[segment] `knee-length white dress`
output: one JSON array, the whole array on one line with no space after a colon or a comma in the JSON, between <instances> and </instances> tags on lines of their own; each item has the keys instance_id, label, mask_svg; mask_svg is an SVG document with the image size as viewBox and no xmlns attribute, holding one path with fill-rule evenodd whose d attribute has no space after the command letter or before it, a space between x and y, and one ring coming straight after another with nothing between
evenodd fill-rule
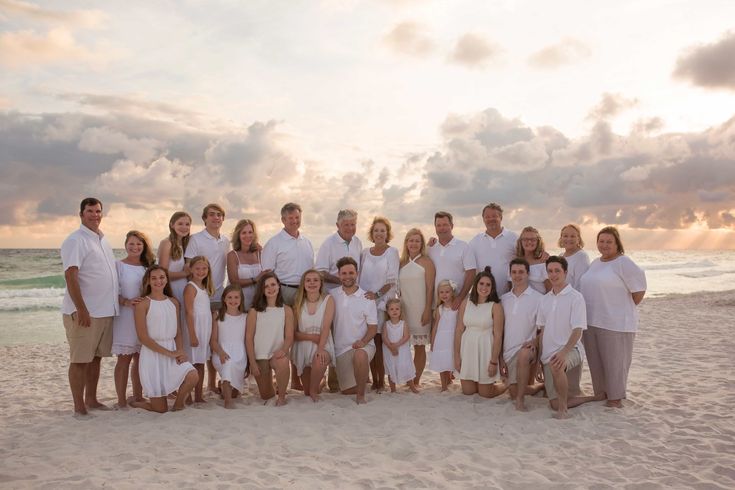
<instances>
[{"instance_id":1,"label":"knee-length white dress","mask_svg":"<svg viewBox=\"0 0 735 490\"><path fill-rule=\"evenodd\" d=\"M392 352L383 344L383 357L385 370L393 383L400 384L406 383L415 378L416 374L415 367L411 355L409 343L407 342L398 348L398 355L394 356ZM389 319L384 324L383 335L392 343L398 342L403 337L404 327L403 319L394 325Z\"/></svg>"},{"instance_id":2,"label":"knee-length white dress","mask_svg":"<svg viewBox=\"0 0 735 490\"><path fill-rule=\"evenodd\" d=\"M197 347L192 347L190 342L188 325L184 321L182 329L185 350L190 361L194 364L203 364L210 359L211 353L210 343L212 326L212 316L210 306L210 298L206 290L198 287L194 282L190 281L188 284L194 286L196 293L193 304L193 314L195 322L194 329L199 343Z\"/></svg>"},{"instance_id":3,"label":"knee-length white dress","mask_svg":"<svg viewBox=\"0 0 735 490\"><path fill-rule=\"evenodd\" d=\"M408 325L411 336L411 345L425 345L429 343L430 339L430 324L423 325L421 320L426 304L426 293L425 270L422 266L415 262L422 256L420 255L414 259L410 259L399 271L399 286L401 303L403 311L403 318Z\"/></svg>"},{"instance_id":4,"label":"knee-length white dress","mask_svg":"<svg viewBox=\"0 0 735 490\"><path fill-rule=\"evenodd\" d=\"M301 333L320 335L321 331L324 314L329 296L322 299L313 315L309 315L306 301L302 306L301 313L298 324L298 329ZM318 349L318 345L310 341L295 341L291 354L292 360L296 368L297 375L301 376L305 367L310 367L313 361L314 356ZM335 359L335 355L333 339L330 331L325 345L325 349L330 356L330 364L334 365Z\"/></svg>"},{"instance_id":5,"label":"knee-length white dress","mask_svg":"<svg viewBox=\"0 0 735 490\"><path fill-rule=\"evenodd\" d=\"M437 372L454 371L454 338L458 311L442 306L440 306L439 313L439 320L432 350L430 356L430 369Z\"/></svg>"},{"instance_id":6,"label":"knee-length white dress","mask_svg":"<svg viewBox=\"0 0 735 490\"><path fill-rule=\"evenodd\" d=\"M477 305L468 300L463 318L464 324L466 328L461 339L461 364L460 379L475 381L481 384L490 384L498 380L498 375L491 378L488 374L489 362L492 354L493 330L492 308L494 303L490 301Z\"/></svg>"},{"instance_id":7,"label":"knee-length white dress","mask_svg":"<svg viewBox=\"0 0 735 490\"><path fill-rule=\"evenodd\" d=\"M135 328L134 311L134 307L128 306L121 306L119 315L113 318L113 333L112 354L117 355L128 355L140 352L141 346ZM126 299L132 299L140 296L142 280L146 269L144 266L127 264L121 261L117 261L116 265L121 296Z\"/></svg>"},{"instance_id":8,"label":"knee-length white dress","mask_svg":"<svg viewBox=\"0 0 735 490\"><path fill-rule=\"evenodd\" d=\"M223 381L228 381L235 390L242 391L244 384L244 374L247 367L247 356L245 348L246 315L242 314L235 316L226 314L223 320L218 321L218 341L223 350L224 350L230 358L223 364L218 354L212 352L212 363Z\"/></svg>"},{"instance_id":9,"label":"knee-length white dress","mask_svg":"<svg viewBox=\"0 0 735 490\"><path fill-rule=\"evenodd\" d=\"M178 364L175 358L158 353L143 345L140 352L139 367L140 378L144 394L149 397L164 397L180 387L188 372L194 369L191 363L187 362ZM160 300L149 299L150 303L148 312L146 316L146 326L149 337L167 350L176 351L175 339L178 327L176 312L176 307L170 299Z\"/></svg>"}]
</instances>

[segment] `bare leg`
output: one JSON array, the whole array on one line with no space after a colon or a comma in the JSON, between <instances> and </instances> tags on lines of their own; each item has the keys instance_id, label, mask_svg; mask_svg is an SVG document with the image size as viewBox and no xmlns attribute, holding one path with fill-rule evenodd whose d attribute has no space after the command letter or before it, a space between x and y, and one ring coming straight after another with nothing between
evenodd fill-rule
<instances>
[{"instance_id":1,"label":"bare leg","mask_svg":"<svg viewBox=\"0 0 735 490\"><path fill-rule=\"evenodd\" d=\"M472 395L478 392L478 383L471 380L467 380L461 379L460 381L463 394L468 395Z\"/></svg>"},{"instance_id":2,"label":"bare leg","mask_svg":"<svg viewBox=\"0 0 735 490\"><path fill-rule=\"evenodd\" d=\"M179 388L177 394L172 410L176 411L184 408L187 397L189 396L192 390L199 382L199 372L195 369L189 371Z\"/></svg>"},{"instance_id":3,"label":"bare leg","mask_svg":"<svg viewBox=\"0 0 735 490\"><path fill-rule=\"evenodd\" d=\"M311 373L310 386L310 395L313 401L317 402L320 398L321 386L321 382L324 377L324 374L327 368L328 364L322 364L315 358L312 363L311 370L310 368Z\"/></svg>"},{"instance_id":4,"label":"bare leg","mask_svg":"<svg viewBox=\"0 0 735 490\"><path fill-rule=\"evenodd\" d=\"M293 362L290 362L291 376L291 387L292 389L301 391L305 389L300 378L298 377L296 367Z\"/></svg>"},{"instance_id":5,"label":"bare leg","mask_svg":"<svg viewBox=\"0 0 735 490\"><path fill-rule=\"evenodd\" d=\"M450 378L450 372L448 371L444 371L440 373L441 387L441 391L443 392L448 390L448 386L451 381Z\"/></svg>"},{"instance_id":6,"label":"bare leg","mask_svg":"<svg viewBox=\"0 0 735 490\"><path fill-rule=\"evenodd\" d=\"M340 391L339 386L336 370L333 366L329 366L328 371L328 377L327 381L329 390L332 393L336 393Z\"/></svg>"},{"instance_id":7,"label":"bare leg","mask_svg":"<svg viewBox=\"0 0 735 490\"><path fill-rule=\"evenodd\" d=\"M197 371L198 375L198 380L194 388L194 403L204 403L205 401L203 397L203 391L204 375L205 375L203 363L198 363L193 365Z\"/></svg>"},{"instance_id":8,"label":"bare leg","mask_svg":"<svg viewBox=\"0 0 735 490\"><path fill-rule=\"evenodd\" d=\"M160 413L164 413L168 411L167 397L152 397L147 401L132 401L130 405L136 408L141 408L146 410L155 412Z\"/></svg>"},{"instance_id":9,"label":"bare leg","mask_svg":"<svg viewBox=\"0 0 735 490\"><path fill-rule=\"evenodd\" d=\"M286 357L278 359L271 358L270 363L275 372L278 392L277 393L277 397L276 406L281 406L287 404L286 395L286 390L287 392L290 373L290 362Z\"/></svg>"},{"instance_id":10,"label":"bare leg","mask_svg":"<svg viewBox=\"0 0 735 490\"><path fill-rule=\"evenodd\" d=\"M116 405L120 408L124 408L127 407L127 399L126 392L128 381L128 375L132 357L131 355L118 355L116 364L114 370L114 375L115 387L118 400Z\"/></svg>"},{"instance_id":11,"label":"bare leg","mask_svg":"<svg viewBox=\"0 0 735 490\"><path fill-rule=\"evenodd\" d=\"M426 345L414 345L414 362L416 373L416 377L414 378L414 382L416 386L420 386L420 380L424 370L426 363Z\"/></svg>"},{"instance_id":12,"label":"bare leg","mask_svg":"<svg viewBox=\"0 0 735 490\"><path fill-rule=\"evenodd\" d=\"M373 382L372 383L371 389L380 392L385 388L385 371L383 358L382 341L382 336L379 334L375 334L374 341L376 347L376 351L375 355L370 363L370 370Z\"/></svg>"},{"instance_id":13,"label":"bare leg","mask_svg":"<svg viewBox=\"0 0 735 490\"><path fill-rule=\"evenodd\" d=\"M518 353L516 369L516 380L521 382L511 385L511 395L514 397L516 410L521 411L527 411L524 401L525 395L526 394L524 386L533 372L535 375L535 368L532 372L532 364L534 356L534 349L530 347L528 348L521 348Z\"/></svg>"},{"instance_id":14,"label":"bare leg","mask_svg":"<svg viewBox=\"0 0 735 490\"><path fill-rule=\"evenodd\" d=\"M275 396L275 392L273 384L272 376L272 372L270 366L265 369L259 366L260 368L260 376L256 376L256 384L257 384L260 397L264 400L269 400Z\"/></svg>"},{"instance_id":15,"label":"bare leg","mask_svg":"<svg viewBox=\"0 0 735 490\"><path fill-rule=\"evenodd\" d=\"M133 396L134 400L139 401L144 401L142 386L140 379L139 370L139 352L133 355L131 367L131 379L133 391Z\"/></svg>"},{"instance_id":16,"label":"bare leg","mask_svg":"<svg viewBox=\"0 0 735 490\"><path fill-rule=\"evenodd\" d=\"M552 406L556 405L556 411L555 418L563 419L568 417L568 407L567 403L568 391L568 381L566 373L563 368L556 368L552 367L552 376L555 389L557 393L557 397Z\"/></svg>"},{"instance_id":17,"label":"bare leg","mask_svg":"<svg viewBox=\"0 0 735 490\"><path fill-rule=\"evenodd\" d=\"M353 362L353 366L355 378L357 385L356 400L357 404L362 404L367 402L365 398L365 390L367 382L369 369L369 359L367 354L363 349L358 349L354 351Z\"/></svg>"},{"instance_id":18,"label":"bare leg","mask_svg":"<svg viewBox=\"0 0 735 490\"><path fill-rule=\"evenodd\" d=\"M68 374L70 387L72 394L74 406L74 410L76 414L86 415L88 412L84 400L84 393L86 374L88 363L70 363Z\"/></svg>"},{"instance_id":19,"label":"bare leg","mask_svg":"<svg viewBox=\"0 0 735 490\"><path fill-rule=\"evenodd\" d=\"M224 407L229 409L234 407L232 400L232 389L230 381L222 381L221 388L222 393L224 401Z\"/></svg>"},{"instance_id":20,"label":"bare leg","mask_svg":"<svg viewBox=\"0 0 735 490\"><path fill-rule=\"evenodd\" d=\"M208 391L218 393L217 385L216 380L217 373L211 360L212 359L208 359L206 365L207 363L207 387Z\"/></svg>"},{"instance_id":21,"label":"bare leg","mask_svg":"<svg viewBox=\"0 0 735 490\"><path fill-rule=\"evenodd\" d=\"M311 396L311 375L312 367L304 367L302 375L300 377L301 384L303 388L304 396ZM295 373L295 368L292 363L292 367Z\"/></svg>"},{"instance_id":22,"label":"bare leg","mask_svg":"<svg viewBox=\"0 0 735 490\"><path fill-rule=\"evenodd\" d=\"M499 383L487 384L478 384L478 394L485 398L493 398L500 395L506 391L507 388L504 382L497 382Z\"/></svg>"},{"instance_id":23,"label":"bare leg","mask_svg":"<svg viewBox=\"0 0 735 490\"><path fill-rule=\"evenodd\" d=\"M85 387L85 403L88 409L110 410L109 408L97 400L97 388L99 379L101 359L100 357L94 357L92 362L88 366L86 374Z\"/></svg>"},{"instance_id":24,"label":"bare leg","mask_svg":"<svg viewBox=\"0 0 735 490\"><path fill-rule=\"evenodd\" d=\"M396 385L389 376L389 384L391 393L396 393Z\"/></svg>"},{"instance_id":25,"label":"bare leg","mask_svg":"<svg viewBox=\"0 0 735 490\"><path fill-rule=\"evenodd\" d=\"M412 379L408 383L409 389L414 393L419 393L419 389L418 389Z\"/></svg>"}]
</instances>

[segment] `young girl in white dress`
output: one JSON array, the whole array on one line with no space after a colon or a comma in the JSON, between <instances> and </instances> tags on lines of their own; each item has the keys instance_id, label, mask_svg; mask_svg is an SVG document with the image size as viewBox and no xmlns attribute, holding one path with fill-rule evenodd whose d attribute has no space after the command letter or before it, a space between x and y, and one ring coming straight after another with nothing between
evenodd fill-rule
<instances>
[{"instance_id":1,"label":"young girl in white dress","mask_svg":"<svg viewBox=\"0 0 735 490\"><path fill-rule=\"evenodd\" d=\"M295 300L294 307L297 328L294 333L294 345L292 351L292 362L301 381L304 389L304 394L311 397L314 402L320 401L321 382L327 368L335 358L334 347L331 331L331 327L335 309L334 302L331 296L326 294L321 274L316 269L309 269L302 276Z\"/></svg>"},{"instance_id":2,"label":"young girl in white dress","mask_svg":"<svg viewBox=\"0 0 735 490\"><path fill-rule=\"evenodd\" d=\"M149 401L132 401L131 406L161 413L168 411L167 395L177 390L177 394L172 410L183 410L186 396L198 382L197 370L187 360L183 347L180 325L179 303L173 298L166 270L158 265L153 265L144 273L142 298L135 308L135 323L137 334L142 345L140 355L140 376L144 394L149 397Z\"/></svg>"},{"instance_id":3,"label":"young girl in white dress","mask_svg":"<svg viewBox=\"0 0 735 490\"><path fill-rule=\"evenodd\" d=\"M189 263L191 278L184 291L184 298L186 317L186 328L184 328L184 339L188 357L199 373L199 380L194 391L194 401L198 403L204 403L203 393L204 365L210 358L210 343L212 328L212 314L210 308L210 297L214 292L209 263L205 256L195 256Z\"/></svg>"},{"instance_id":4,"label":"young girl in white dress","mask_svg":"<svg viewBox=\"0 0 735 490\"><path fill-rule=\"evenodd\" d=\"M213 318L211 339L210 344L212 351L212 363L222 379L221 390L225 408L234 408L232 398L237 398L242 391L247 367L247 357L245 349L246 316L243 309L243 296L240 287L235 284L230 284L224 289L221 300L222 305Z\"/></svg>"},{"instance_id":5,"label":"young girl in white dress","mask_svg":"<svg viewBox=\"0 0 735 490\"><path fill-rule=\"evenodd\" d=\"M141 232L133 230L127 233L125 243L126 257L116 262L120 293L118 300L121 306L119 315L113 319L113 335L112 354L118 356L114 372L115 387L118 399L117 408L126 408L128 401L126 394L129 375L132 379L133 400L142 401L143 397L138 368L139 354L141 346L136 332L134 316L135 306L142 300L141 293L142 280L147 268L156 261L146 236Z\"/></svg>"},{"instance_id":6,"label":"young girl in white dress","mask_svg":"<svg viewBox=\"0 0 735 490\"><path fill-rule=\"evenodd\" d=\"M454 338L457 320L457 310L452 310L451 306L455 298L455 284L449 280L441 280L437 287L438 293L437 306L434 312L434 321L431 336L431 350L430 369L440 373L441 385L441 391L447 391L451 378L451 374L454 368Z\"/></svg>"},{"instance_id":7,"label":"young girl in white dress","mask_svg":"<svg viewBox=\"0 0 735 490\"><path fill-rule=\"evenodd\" d=\"M385 370L388 375L391 393L396 392L396 384L407 383L412 392L418 393L418 389L415 384L416 369L412 361L409 342L411 335L408 327L401 318L401 301L396 298L386 301L386 310L388 318L384 324L383 333L383 349Z\"/></svg>"},{"instance_id":8,"label":"young girl in white dress","mask_svg":"<svg viewBox=\"0 0 735 490\"><path fill-rule=\"evenodd\" d=\"M158 264L168 270L171 288L174 296L183 308L183 294L190 271L188 265L185 264L184 256L190 235L190 229L192 220L190 215L183 211L177 211L171 217L168 224L169 230L169 236L161 241L158 248Z\"/></svg>"},{"instance_id":9,"label":"young girl in white dress","mask_svg":"<svg viewBox=\"0 0 735 490\"><path fill-rule=\"evenodd\" d=\"M262 272L262 267L260 261L260 254L261 248L258 242L257 230L254 222L249 219L242 219L236 225L231 238L232 249L227 255L227 271L229 283L239 285L242 289L244 300L244 312L248 311L252 305L257 282Z\"/></svg>"}]
</instances>

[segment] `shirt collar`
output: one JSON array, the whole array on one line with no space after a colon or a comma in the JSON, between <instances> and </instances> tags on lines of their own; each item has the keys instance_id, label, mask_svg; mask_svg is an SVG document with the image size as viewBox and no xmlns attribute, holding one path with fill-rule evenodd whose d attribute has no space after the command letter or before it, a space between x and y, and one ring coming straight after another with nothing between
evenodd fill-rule
<instances>
[{"instance_id":1,"label":"shirt collar","mask_svg":"<svg viewBox=\"0 0 735 490\"><path fill-rule=\"evenodd\" d=\"M285 229L286 228L282 228L281 232L280 232L283 237L288 239L295 240L299 240L303 239L303 234L299 231L298 237L294 237L288 233Z\"/></svg>"},{"instance_id":2,"label":"shirt collar","mask_svg":"<svg viewBox=\"0 0 735 490\"><path fill-rule=\"evenodd\" d=\"M205 238L217 241L219 241L223 238L224 238L222 234L221 233L219 238L218 238L210 234L208 230L205 228L203 231L203 235Z\"/></svg>"},{"instance_id":3,"label":"shirt collar","mask_svg":"<svg viewBox=\"0 0 735 490\"><path fill-rule=\"evenodd\" d=\"M104 233L100 230L97 231L99 232L95 232L84 225L82 223L80 226L80 230L84 233L90 236L94 237L98 239L102 239L104 237Z\"/></svg>"},{"instance_id":4,"label":"shirt collar","mask_svg":"<svg viewBox=\"0 0 735 490\"><path fill-rule=\"evenodd\" d=\"M505 229L504 227L501 227L501 230L499 234L495 237L494 238L487 233L487 231L486 229L483 233L486 238L496 240L504 235Z\"/></svg>"},{"instance_id":5,"label":"shirt collar","mask_svg":"<svg viewBox=\"0 0 735 490\"><path fill-rule=\"evenodd\" d=\"M550 292L555 296L562 296L570 293L573 288L572 288L571 284L567 284L559 293L555 294L553 291L553 288Z\"/></svg>"}]
</instances>

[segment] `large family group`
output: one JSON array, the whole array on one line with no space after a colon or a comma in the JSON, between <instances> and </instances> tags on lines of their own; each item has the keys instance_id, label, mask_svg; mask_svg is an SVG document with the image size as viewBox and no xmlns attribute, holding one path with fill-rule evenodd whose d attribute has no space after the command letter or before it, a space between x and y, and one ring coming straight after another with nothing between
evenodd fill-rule
<instances>
[{"instance_id":1,"label":"large family group","mask_svg":"<svg viewBox=\"0 0 735 490\"><path fill-rule=\"evenodd\" d=\"M327 238L315 255L311 242L300 232L302 209L297 203L284 204L280 213L283 229L261 246L253 220L238 220L230 240L220 232L226 213L218 204L207 204L201 215L205 229L190 235L192 217L182 210L171 215L168 236L158 245L157 258L145 234L136 230L126 233L124 259L117 261L101 230L102 204L97 198L85 198L80 205L81 226L62 243L61 254L66 282L62 311L70 352L69 380L76 414L107 407L96 399L101 357L117 355L114 377L119 408L132 406L165 413L172 397L174 411L202 401L206 369L207 389L220 392L228 409L242 393L246 377L253 375L261 398L285 405L288 385L319 402L322 388L355 396L357 403L364 403L369 382L375 391L384 390L386 373L391 392L401 386L418 393L430 348L430 369L440 373L442 392L458 378L463 394L491 398L508 391L518 410L525 410L524 397L544 390L556 417L567 417L567 409L596 399L614 407L622 407L638 324L637 307L646 291L646 275L626 254L617 228L605 226L597 235L598 258L590 263L577 224L563 226L558 242L564 253L550 256L538 231L529 225L519 235L502 227L503 209L494 202L481 209L485 229L467 243L453 236L453 215L442 210L434 215L435 236L427 240L419 228L408 230L400 252L390 244L393 237L390 220L375 216L366 235L373 245L365 248L357 235L357 212L349 209L338 211L335 233ZM586 397L579 388L583 358L587 358L594 394ZM128 379L132 381L132 397L127 397Z\"/></svg>"}]
</instances>

